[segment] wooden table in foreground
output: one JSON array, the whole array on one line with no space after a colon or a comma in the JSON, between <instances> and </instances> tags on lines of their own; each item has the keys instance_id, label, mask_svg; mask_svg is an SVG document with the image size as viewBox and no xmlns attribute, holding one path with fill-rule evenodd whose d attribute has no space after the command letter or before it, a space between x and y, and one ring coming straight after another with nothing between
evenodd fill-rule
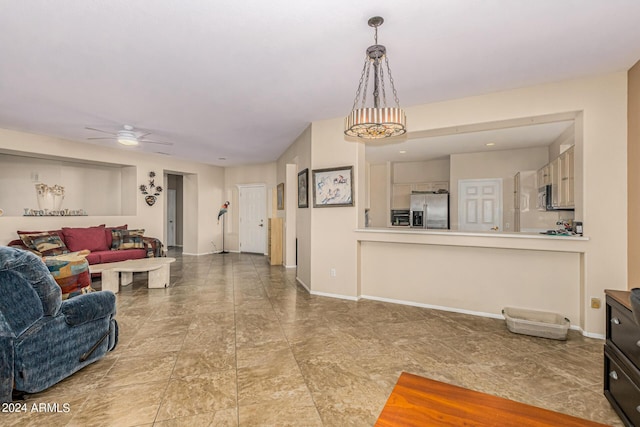
<instances>
[{"instance_id":1,"label":"wooden table in foreground","mask_svg":"<svg viewBox=\"0 0 640 427\"><path fill-rule=\"evenodd\" d=\"M524 427L532 426L539 427L586 427L605 426L605 425L498 397L410 374L403 372L393 390L375 425L379 427L396 426L410 427L415 426L467 426Z\"/></svg>"}]
</instances>

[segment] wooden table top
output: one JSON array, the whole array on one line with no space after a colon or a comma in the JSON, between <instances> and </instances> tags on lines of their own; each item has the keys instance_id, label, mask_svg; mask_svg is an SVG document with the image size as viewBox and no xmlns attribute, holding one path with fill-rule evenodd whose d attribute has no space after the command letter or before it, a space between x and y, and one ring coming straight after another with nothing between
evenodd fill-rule
<instances>
[{"instance_id":1,"label":"wooden table top","mask_svg":"<svg viewBox=\"0 0 640 427\"><path fill-rule=\"evenodd\" d=\"M420 426L453 426L538 427L593 427L605 425L498 397L448 384L403 372L397 382L375 425L379 427L401 426L405 427Z\"/></svg>"}]
</instances>

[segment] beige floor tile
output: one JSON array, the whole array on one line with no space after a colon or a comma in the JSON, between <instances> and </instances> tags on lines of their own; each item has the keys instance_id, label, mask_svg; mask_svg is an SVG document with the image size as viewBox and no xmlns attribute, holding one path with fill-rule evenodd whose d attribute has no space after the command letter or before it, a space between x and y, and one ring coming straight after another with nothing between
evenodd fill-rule
<instances>
[{"instance_id":1,"label":"beige floor tile","mask_svg":"<svg viewBox=\"0 0 640 427\"><path fill-rule=\"evenodd\" d=\"M46 391L29 396L28 402L69 402L72 410L64 414L34 414L0 419L1 425L142 426L372 426L403 371L616 426L622 425L602 393L602 340L587 338L571 330L566 341L549 340L510 333L502 320L368 300L350 301L311 295L296 282L296 270L269 265L264 256L232 253L188 257L171 250L177 260L171 267L171 287L164 289L147 289L146 274L135 274L132 286L123 287L117 297L120 343L114 352Z\"/></svg>"},{"instance_id":2,"label":"beige floor tile","mask_svg":"<svg viewBox=\"0 0 640 427\"><path fill-rule=\"evenodd\" d=\"M156 419L158 421L201 414L223 409L236 408L236 374L234 370L225 370L227 371L214 372L203 375L191 377L174 378L170 380L165 393Z\"/></svg>"},{"instance_id":3,"label":"beige floor tile","mask_svg":"<svg viewBox=\"0 0 640 427\"><path fill-rule=\"evenodd\" d=\"M168 381L159 381L154 383L137 384L123 387L106 389L98 389L89 394L83 405L77 410L68 425L81 427L92 426L100 427L123 426L136 426L153 423L157 413L163 395L167 386Z\"/></svg>"}]
</instances>

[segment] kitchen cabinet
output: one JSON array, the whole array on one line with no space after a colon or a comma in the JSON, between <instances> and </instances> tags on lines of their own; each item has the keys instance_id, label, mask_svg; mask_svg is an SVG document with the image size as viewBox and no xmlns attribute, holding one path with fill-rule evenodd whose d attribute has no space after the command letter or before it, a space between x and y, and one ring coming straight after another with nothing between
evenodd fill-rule
<instances>
[{"instance_id":1,"label":"kitchen cabinet","mask_svg":"<svg viewBox=\"0 0 640 427\"><path fill-rule=\"evenodd\" d=\"M273 218L269 218L268 223L268 257L271 265L281 265L283 261L282 257L283 247L282 243L283 237L283 219L275 217Z\"/></svg>"},{"instance_id":2,"label":"kitchen cabinet","mask_svg":"<svg viewBox=\"0 0 640 427\"><path fill-rule=\"evenodd\" d=\"M635 322L629 298L630 292L626 291L606 290L606 339L604 356L604 394L625 424L629 426L640 425L640 345L640 328Z\"/></svg>"},{"instance_id":3,"label":"kitchen cabinet","mask_svg":"<svg viewBox=\"0 0 640 427\"><path fill-rule=\"evenodd\" d=\"M551 185L551 204L554 208L572 210L575 206L575 162L574 147L573 145L548 164L538 170L536 176L538 188Z\"/></svg>"},{"instance_id":4,"label":"kitchen cabinet","mask_svg":"<svg viewBox=\"0 0 640 427\"><path fill-rule=\"evenodd\" d=\"M560 155L560 195L559 199L560 207L574 207L575 203L574 192L574 179L575 175L574 168L574 147L572 146Z\"/></svg>"},{"instance_id":5,"label":"kitchen cabinet","mask_svg":"<svg viewBox=\"0 0 640 427\"><path fill-rule=\"evenodd\" d=\"M539 188L551 184L550 169L550 165L548 164L538 170L537 173L537 187Z\"/></svg>"},{"instance_id":6,"label":"kitchen cabinet","mask_svg":"<svg viewBox=\"0 0 640 427\"><path fill-rule=\"evenodd\" d=\"M392 209L408 210L410 206L410 199L411 193L415 191L422 192L436 192L439 190L449 190L449 182L445 181L432 181L434 182L412 183L394 183L392 186Z\"/></svg>"},{"instance_id":7,"label":"kitchen cabinet","mask_svg":"<svg viewBox=\"0 0 640 427\"><path fill-rule=\"evenodd\" d=\"M560 180L559 169L559 158L555 158L549 165L549 169L550 181L552 196L552 207L559 207L559 184Z\"/></svg>"},{"instance_id":8,"label":"kitchen cabinet","mask_svg":"<svg viewBox=\"0 0 640 427\"><path fill-rule=\"evenodd\" d=\"M564 152L550 164L551 168L552 203L553 207L571 209L575 207L574 186L575 177L574 158L574 147L572 146Z\"/></svg>"}]
</instances>

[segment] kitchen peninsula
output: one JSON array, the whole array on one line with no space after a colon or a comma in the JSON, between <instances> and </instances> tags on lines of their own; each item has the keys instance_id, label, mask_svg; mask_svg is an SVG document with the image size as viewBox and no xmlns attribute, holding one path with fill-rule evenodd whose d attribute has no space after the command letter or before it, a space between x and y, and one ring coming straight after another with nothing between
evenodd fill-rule
<instances>
[{"instance_id":1,"label":"kitchen peninsula","mask_svg":"<svg viewBox=\"0 0 640 427\"><path fill-rule=\"evenodd\" d=\"M569 318L574 329L584 329L585 307L581 304L583 292L584 258L589 238L580 236L552 236L533 233L465 232L450 230L431 230L403 228L362 228L354 231L358 243L360 296L364 298L446 310L502 319L501 310L507 306L557 312Z\"/></svg>"}]
</instances>

